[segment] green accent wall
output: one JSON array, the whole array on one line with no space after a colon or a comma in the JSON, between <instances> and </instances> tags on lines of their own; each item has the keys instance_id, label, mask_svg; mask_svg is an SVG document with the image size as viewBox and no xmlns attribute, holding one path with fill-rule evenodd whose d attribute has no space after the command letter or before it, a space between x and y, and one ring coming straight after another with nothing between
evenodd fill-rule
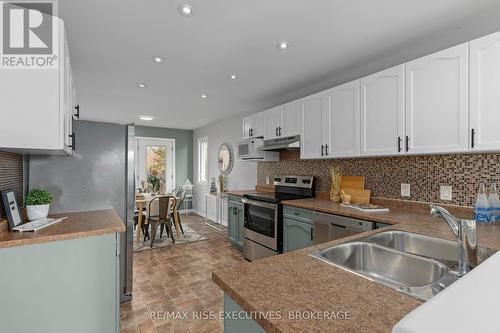
<instances>
[{"instance_id":1,"label":"green accent wall","mask_svg":"<svg viewBox=\"0 0 500 333\"><path fill-rule=\"evenodd\" d=\"M144 126L135 126L135 137L147 137L162 138L175 139L175 145L176 153L175 157L176 171L176 186L183 185L188 178L193 183L193 130L186 130L165 128Z\"/></svg>"}]
</instances>

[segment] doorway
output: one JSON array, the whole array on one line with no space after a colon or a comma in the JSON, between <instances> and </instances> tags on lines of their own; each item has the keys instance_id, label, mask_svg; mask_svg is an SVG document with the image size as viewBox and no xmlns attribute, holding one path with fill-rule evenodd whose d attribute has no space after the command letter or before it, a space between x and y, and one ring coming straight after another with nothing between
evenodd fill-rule
<instances>
[{"instance_id":1,"label":"doorway","mask_svg":"<svg viewBox=\"0 0 500 333\"><path fill-rule=\"evenodd\" d=\"M142 182L155 185L155 190L159 190L159 185L161 181L165 181L165 186L166 192L171 192L176 188L175 177L175 139L152 138L142 137L135 137L135 149L137 158L135 160L135 175L136 187L141 187Z\"/></svg>"}]
</instances>

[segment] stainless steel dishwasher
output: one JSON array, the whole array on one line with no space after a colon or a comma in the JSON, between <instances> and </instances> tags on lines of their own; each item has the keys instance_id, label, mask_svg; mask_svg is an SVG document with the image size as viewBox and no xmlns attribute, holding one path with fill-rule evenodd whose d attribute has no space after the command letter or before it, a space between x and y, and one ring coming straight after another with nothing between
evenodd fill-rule
<instances>
[{"instance_id":1,"label":"stainless steel dishwasher","mask_svg":"<svg viewBox=\"0 0 500 333\"><path fill-rule=\"evenodd\" d=\"M359 233L372 230L375 228L375 223L373 222L336 215L316 212L314 212L312 218L314 226L314 243L317 244L350 236Z\"/></svg>"}]
</instances>

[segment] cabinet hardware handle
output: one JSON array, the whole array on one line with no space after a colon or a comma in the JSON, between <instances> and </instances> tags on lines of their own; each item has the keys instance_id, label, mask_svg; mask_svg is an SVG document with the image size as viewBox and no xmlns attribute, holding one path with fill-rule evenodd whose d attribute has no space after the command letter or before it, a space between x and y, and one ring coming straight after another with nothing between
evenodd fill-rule
<instances>
[{"instance_id":1,"label":"cabinet hardware handle","mask_svg":"<svg viewBox=\"0 0 500 333\"><path fill-rule=\"evenodd\" d=\"M474 148L475 144L475 129L471 129L471 148Z\"/></svg>"},{"instance_id":2,"label":"cabinet hardware handle","mask_svg":"<svg viewBox=\"0 0 500 333\"><path fill-rule=\"evenodd\" d=\"M397 141L398 152L401 152L401 141L402 141L400 136L398 136L397 139L398 143Z\"/></svg>"},{"instance_id":3,"label":"cabinet hardware handle","mask_svg":"<svg viewBox=\"0 0 500 333\"><path fill-rule=\"evenodd\" d=\"M326 144L325 147L325 153L326 151L325 156L328 156L329 152L328 154L328 144Z\"/></svg>"},{"instance_id":4,"label":"cabinet hardware handle","mask_svg":"<svg viewBox=\"0 0 500 333\"><path fill-rule=\"evenodd\" d=\"M74 115L75 118L80 119L80 107L81 106L77 105L73 108L75 108L76 112Z\"/></svg>"},{"instance_id":5,"label":"cabinet hardware handle","mask_svg":"<svg viewBox=\"0 0 500 333\"><path fill-rule=\"evenodd\" d=\"M406 136L405 141L405 148L406 152L408 152L410 148L409 147L409 136Z\"/></svg>"},{"instance_id":6,"label":"cabinet hardware handle","mask_svg":"<svg viewBox=\"0 0 500 333\"><path fill-rule=\"evenodd\" d=\"M283 128L279 127L279 134L278 132L279 136L282 136L282 129Z\"/></svg>"},{"instance_id":7,"label":"cabinet hardware handle","mask_svg":"<svg viewBox=\"0 0 500 333\"><path fill-rule=\"evenodd\" d=\"M72 142L70 146L69 144L70 149L71 147L73 151L76 149L76 145L75 143L76 137L76 133L74 132L73 131L71 135L68 136L72 139Z\"/></svg>"},{"instance_id":8,"label":"cabinet hardware handle","mask_svg":"<svg viewBox=\"0 0 500 333\"><path fill-rule=\"evenodd\" d=\"M310 240L313 241L314 237L313 232L313 228L311 228L310 231Z\"/></svg>"},{"instance_id":9,"label":"cabinet hardware handle","mask_svg":"<svg viewBox=\"0 0 500 333\"><path fill-rule=\"evenodd\" d=\"M324 145L321 145L321 156L324 156Z\"/></svg>"},{"instance_id":10,"label":"cabinet hardware handle","mask_svg":"<svg viewBox=\"0 0 500 333\"><path fill-rule=\"evenodd\" d=\"M278 136L278 127L275 127L275 136Z\"/></svg>"}]
</instances>

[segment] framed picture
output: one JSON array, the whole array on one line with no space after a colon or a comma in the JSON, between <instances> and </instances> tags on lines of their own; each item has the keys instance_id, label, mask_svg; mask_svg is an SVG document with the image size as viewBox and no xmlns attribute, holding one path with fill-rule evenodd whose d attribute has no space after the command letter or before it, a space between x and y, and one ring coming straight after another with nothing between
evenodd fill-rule
<instances>
[{"instance_id":1,"label":"framed picture","mask_svg":"<svg viewBox=\"0 0 500 333\"><path fill-rule=\"evenodd\" d=\"M16 192L13 190L5 190L1 192L5 210L7 215L7 217L9 224L10 230L19 225L23 223L22 215L18 205L17 200Z\"/></svg>"}]
</instances>

